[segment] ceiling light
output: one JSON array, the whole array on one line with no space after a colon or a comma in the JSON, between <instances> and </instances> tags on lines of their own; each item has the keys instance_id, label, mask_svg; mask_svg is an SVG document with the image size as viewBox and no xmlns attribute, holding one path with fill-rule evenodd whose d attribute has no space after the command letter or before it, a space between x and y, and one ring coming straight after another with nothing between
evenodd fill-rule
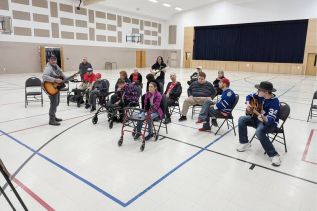
<instances>
[{"instance_id":1,"label":"ceiling light","mask_svg":"<svg viewBox=\"0 0 317 211\"><path fill-rule=\"evenodd\" d=\"M183 9L179 7L175 7L175 10L180 11L184 10Z\"/></svg>"},{"instance_id":2,"label":"ceiling light","mask_svg":"<svg viewBox=\"0 0 317 211\"><path fill-rule=\"evenodd\" d=\"M171 7L171 5L166 3L164 3L163 6L167 7Z\"/></svg>"},{"instance_id":3,"label":"ceiling light","mask_svg":"<svg viewBox=\"0 0 317 211\"><path fill-rule=\"evenodd\" d=\"M157 0L149 0L149 2L155 3L159 3L158 2Z\"/></svg>"}]
</instances>

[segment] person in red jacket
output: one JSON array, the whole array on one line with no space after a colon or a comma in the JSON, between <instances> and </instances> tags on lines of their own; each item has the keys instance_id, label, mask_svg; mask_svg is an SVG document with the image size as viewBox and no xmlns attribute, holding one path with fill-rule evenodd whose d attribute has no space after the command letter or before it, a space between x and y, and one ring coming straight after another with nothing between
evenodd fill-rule
<instances>
[{"instance_id":1,"label":"person in red jacket","mask_svg":"<svg viewBox=\"0 0 317 211\"><path fill-rule=\"evenodd\" d=\"M86 109L90 107L89 103L88 105L89 94L92 89L94 83L97 79L95 73L94 75L93 70L92 68L88 68L86 73L84 74L83 78L83 82L81 86L81 90L82 88L85 92L86 98L86 105L85 107Z\"/></svg>"}]
</instances>

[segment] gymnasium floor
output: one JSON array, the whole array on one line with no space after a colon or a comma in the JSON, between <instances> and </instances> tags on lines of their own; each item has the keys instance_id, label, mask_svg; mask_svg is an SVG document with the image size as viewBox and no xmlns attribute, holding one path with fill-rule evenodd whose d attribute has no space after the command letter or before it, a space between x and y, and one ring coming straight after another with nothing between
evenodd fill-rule
<instances>
[{"instance_id":1,"label":"gymnasium floor","mask_svg":"<svg viewBox=\"0 0 317 211\"><path fill-rule=\"evenodd\" d=\"M265 79L271 81L276 88L280 101L289 103L291 110L291 114L285 125L288 152L286 154L282 145L275 143L276 148L281 155L282 163L281 167L272 167L258 140L253 141L251 150L243 153L238 153L235 148L238 142L238 137L224 126L219 135L214 135L215 127L211 133L197 131L200 125L195 124L197 116L192 120L189 113L187 122L178 123L178 114L172 115L172 123L168 125L168 135L162 130L160 140L147 142L144 152L139 152L140 142L133 141L131 134L126 134L121 148L116 145L120 135L121 125L116 123L110 131L105 115L101 116L97 124L93 125L91 121L92 114L82 107L78 109L74 103L67 107L66 97L62 97L57 116L64 119L60 127L48 126L49 99L45 94L44 108L38 103L31 103L25 110L24 105L24 81L32 75L40 77L40 74L28 74L0 75L0 156L10 173L16 175L13 182L29 210L137 210L288 210L317 210L317 117L310 122L306 121L313 93L317 88L316 77L312 77L244 72L225 72L226 77L231 80L231 88L240 96L240 100L234 112L235 122L244 112L244 101L246 95L255 91L254 85ZM172 69L168 72L175 72L183 87L181 103L186 96L188 76L195 70ZM95 71L103 73L103 78L110 79L112 90L119 71ZM6 192L18 210L22 210L9 187ZM207 74L207 80L213 81L217 74L216 70L204 70ZM0 195L0 210L10 210L8 203ZM0 185L5 186L5 180L0 176ZM254 129L249 129L249 136L253 135ZM144 75L149 71L144 69L140 71Z\"/></svg>"}]
</instances>

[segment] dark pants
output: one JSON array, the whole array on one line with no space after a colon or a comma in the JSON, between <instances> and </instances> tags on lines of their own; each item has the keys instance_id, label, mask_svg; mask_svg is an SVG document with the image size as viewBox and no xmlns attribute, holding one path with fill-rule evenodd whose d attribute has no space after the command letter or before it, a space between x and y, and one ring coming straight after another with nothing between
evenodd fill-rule
<instances>
[{"instance_id":1,"label":"dark pants","mask_svg":"<svg viewBox=\"0 0 317 211\"><path fill-rule=\"evenodd\" d=\"M94 108L96 108L96 101L100 94L100 91L98 90L93 90L90 92L89 101L90 105Z\"/></svg>"},{"instance_id":2,"label":"dark pants","mask_svg":"<svg viewBox=\"0 0 317 211\"><path fill-rule=\"evenodd\" d=\"M53 96L49 96L50 101L50 105L49 114L50 121L55 121L56 116L55 113L56 115L57 106L59 105L60 97L60 93L57 94Z\"/></svg>"},{"instance_id":3,"label":"dark pants","mask_svg":"<svg viewBox=\"0 0 317 211\"><path fill-rule=\"evenodd\" d=\"M278 154L275 149L273 145L267 135L267 134L272 132L276 129L276 125L274 124L264 124L257 119L257 118L250 116L241 116L239 119L238 123L239 133L239 141L241 144L248 143L247 126L250 126L256 128L256 132L255 133L265 151L268 155L270 157L272 157Z\"/></svg>"},{"instance_id":4,"label":"dark pants","mask_svg":"<svg viewBox=\"0 0 317 211\"><path fill-rule=\"evenodd\" d=\"M173 106L176 100L169 98L167 98L167 105L165 105L166 110L165 113L167 118L170 118L171 115L169 109L170 106Z\"/></svg>"}]
</instances>

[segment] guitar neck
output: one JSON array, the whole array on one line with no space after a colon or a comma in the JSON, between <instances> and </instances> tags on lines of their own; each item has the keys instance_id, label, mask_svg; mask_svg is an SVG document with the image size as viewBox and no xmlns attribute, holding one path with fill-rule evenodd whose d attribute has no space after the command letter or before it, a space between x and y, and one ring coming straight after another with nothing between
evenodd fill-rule
<instances>
[{"instance_id":1,"label":"guitar neck","mask_svg":"<svg viewBox=\"0 0 317 211\"><path fill-rule=\"evenodd\" d=\"M257 115L257 116L262 115L255 109L253 109L253 113Z\"/></svg>"}]
</instances>

